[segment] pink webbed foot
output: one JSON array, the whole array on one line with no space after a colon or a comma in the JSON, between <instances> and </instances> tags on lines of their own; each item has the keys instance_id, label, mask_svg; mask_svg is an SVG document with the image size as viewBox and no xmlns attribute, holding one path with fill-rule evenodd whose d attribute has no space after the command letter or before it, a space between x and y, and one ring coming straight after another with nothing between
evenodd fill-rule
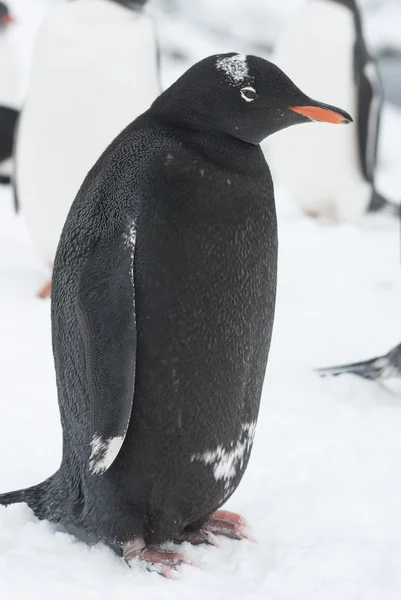
<instances>
[{"instance_id":1,"label":"pink webbed foot","mask_svg":"<svg viewBox=\"0 0 401 600\"><path fill-rule=\"evenodd\" d=\"M232 539L239 540L246 539L250 541L257 541L246 531L247 523L244 518L237 514L226 510L219 510L215 512L205 524L202 529L215 535L221 535Z\"/></svg>"},{"instance_id":2,"label":"pink webbed foot","mask_svg":"<svg viewBox=\"0 0 401 600\"><path fill-rule=\"evenodd\" d=\"M239 540L246 539L250 541L257 541L246 531L247 525L246 519L236 514L226 510L217 510L210 518L199 530L193 531L184 531L173 540L177 542L188 542L194 545L203 544L213 545L218 547L219 543L217 535L221 535L232 539Z\"/></svg>"},{"instance_id":3,"label":"pink webbed foot","mask_svg":"<svg viewBox=\"0 0 401 600\"><path fill-rule=\"evenodd\" d=\"M179 579L179 574L176 569L184 564L193 566L193 563L186 560L182 554L168 552L157 549L152 549L147 547L143 539L139 539L132 542L127 543L124 548L123 553L124 558L128 562L135 559L142 563L145 568L150 571L154 571L169 579Z\"/></svg>"},{"instance_id":4,"label":"pink webbed foot","mask_svg":"<svg viewBox=\"0 0 401 600\"><path fill-rule=\"evenodd\" d=\"M41 288L40 289L37 294L38 297L44 299L50 297L51 293L51 287L52 283L51 280L48 282Z\"/></svg>"}]
</instances>

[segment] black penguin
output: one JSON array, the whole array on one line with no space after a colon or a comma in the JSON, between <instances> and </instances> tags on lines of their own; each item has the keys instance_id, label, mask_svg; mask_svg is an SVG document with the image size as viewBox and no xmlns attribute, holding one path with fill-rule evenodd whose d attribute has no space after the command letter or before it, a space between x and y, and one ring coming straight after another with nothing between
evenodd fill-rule
<instances>
[{"instance_id":1,"label":"black penguin","mask_svg":"<svg viewBox=\"0 0 401 600\"><path fill-rule=\"evenodd\" d=\"M331 376L335 376L343 374L354 374L369 380L401 379L401 343L392 349L386 354L369 360L337 366L320 368L315 371L322 377Z\"/></svg>"},{"instance_id":2,"label":"black penguin","mask_svg":"<svg viewBox=\"0 0 401 600\"><path fill-rule=\"evenodd\" d=\"M360 11L356 0L333 0L345 6L352 12L355 25L355 41L353 59L353 68L355 84L357 91L357 127L360 157L362 173L372 189L370 203L368 207L368 211L376 211L387 207L396 215L397 207L379 194L375 186L375 177L377 161L378 144L383 100L383 91L377 61L369 52L365 40Z\"/></svg>"},{"instance_id":3,"label":"black penguin","mask_svg":"<svg viewBox=\"0 0 401 600\"><path fill-rule=\"evenodd\" d=\"M0 2L0 183L5 184L10 182L9 165L3 165L7 160L11 158L13 152L14 134L19 112L9 104L16 101L17 89L17 75L16 60L13 49L10 45L7 37L7 30L9 26L14 20L9 11L8 7L2 2Z\"/></svg>"},{"instance_id":4,"label":"black penguin","mask_svg":"<svg viewBox=\"0 0 401 600\"><path fill-rule=\"evenodd\" d=\"M215 511L232 495L243 475L251 452L274 319L277 264L277 228L272 180L259 143L270 134L288 126L315 120L347 124L352 118L342 110L311 100L275 65L261 58L230 53L207 58L193 66L115 139L88 174L70 210L55 257L52 300L52 338L63 435L63 455L59 471L38 486L0 496L0 503L27 502L38 517L60 523L72 532L111 544L128 560L136 558L154 566L166 576L173 576L175 567L185 561L181 555L157 551L157 545L168 540L205 542L213 532L239 539L245 536L243 519L225 511Z\"/></svg>"}]
</instances>

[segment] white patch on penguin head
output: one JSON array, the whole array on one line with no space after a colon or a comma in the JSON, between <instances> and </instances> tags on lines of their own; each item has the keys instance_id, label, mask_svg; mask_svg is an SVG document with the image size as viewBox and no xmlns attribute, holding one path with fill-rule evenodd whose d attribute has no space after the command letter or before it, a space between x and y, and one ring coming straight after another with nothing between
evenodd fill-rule
<instances>
[{"instance_id":1,"label":"white patch on penguin head","mask_svg":"<svg viewBox=\"0 0 401 600\"><path fill-rule=\"evenodd\" d=\"M234 54L236 55L220 58L217 59L216 66L219 71L223 72L226 77L231 84L240 84L246 80L249 76L249 69L246 55L238 54Z\"/></svg>"},{"instance_id":2,"label":"white patch on penguin head","mask_svg":"<svg viewBox=\"0 0 401 600\"><path fill-rule=\"evenodd\" d=\"M113 437L103 440L101 436L95 435L92 440L90 445L91 447L91 452L89 464L89 469L92 474L102 474L111 466L120 450L124 440L124 436L119 436Z\"/></svg>"},{"instance_id":3,"label":"white patch on penguin head","mask_svg":"<svg viewBox=\"0 0 401 600\"><path fill-rule=\"evenodd\" d=\"M242 425L239 438L237 442L232 441L226 449L223 445L218 445L216 449L212 450L208 450L203 453L191 455L191 462L199 461L212 467L214 477L216 481L224 480L226 492L231 486L231 480L236 476L238 469L242 469L244 463L248 456L252 446L256 428L256 422L246 423Z\"/></svg>"}]
</instances>

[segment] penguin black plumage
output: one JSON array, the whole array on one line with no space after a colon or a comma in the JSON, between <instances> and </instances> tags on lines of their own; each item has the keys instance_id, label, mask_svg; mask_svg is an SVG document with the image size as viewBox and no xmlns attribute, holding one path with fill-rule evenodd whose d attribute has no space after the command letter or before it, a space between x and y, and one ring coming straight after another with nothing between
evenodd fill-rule
<instances>
[{"instance_id":1,"label":"penguin black plumage","mask_svg":"<svg viewBox=\"0 0 401 600\"><path fill-rule=\"evenodd\" d=\"M355 116L355 126L349 129L343 137L337 131L329 129L310 136L300 129L282 133L271 142L271 163L279 182L289 190L293 198L308 214L327 217L339 221L357 221L367 212L385 208L393 214L397 214L397 206L380 195L376 189L375 180L383 94L377 63L369 52L363 31L361 15L356 0L309 0L300 7L299 12L289 22L279 37L274 53L274 61L295 80L323 99L328 97L348 110ZM321 153L322 141L325 146L325 153ZM291 170L287 167L291 160Z\"/></svg>"},{"instance_id":2,"label":"penguin black plumage","mask_svg":"<svg viewBox=\"0 0 401 600\"><path fill-rule=\"evenodd\" d=\"M11 161L13 150L15 129L19 114L17 107L18 102L19 84L19 66L16 52L8 37L8 28L14 21L6 4L0 1L0 183L4 184L9 183L12 170Z\"/></svg>"},{"instance_id":3,"label":"penguin black plumage","mask_svg":"<svg viewBox=\"0 0 401 600\"><path fill-rule=\"evenodd\" d=\"M275 65L258 57L229 54L208 57L192 67L114 140L88 174L70 210L55 257L52 300L52 338L63 435L63 453L60 471L38 486L0 496L0 504L26 501L38 517L61 523L68 529L119 548L126 560L138 558L170 577L184 557L148 548L169 540L207 541L209 533L223 533L237 539L245 536L241 517L217 509L231 496L244 474L252 446L273 325L276 290L277 256L277 230L272 179L259 144L265 137L285 127L313 119L346 124L352 118L342 110L311 100Z\"/></svg>"}]
</instances>

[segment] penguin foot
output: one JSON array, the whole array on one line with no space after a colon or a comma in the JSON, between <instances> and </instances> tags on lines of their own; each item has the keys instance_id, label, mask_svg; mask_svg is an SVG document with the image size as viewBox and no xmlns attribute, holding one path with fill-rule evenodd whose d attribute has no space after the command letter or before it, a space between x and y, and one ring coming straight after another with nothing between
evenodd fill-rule
<instances>
[{"instance_id":1,"label":"penguin foot","mask_svg":"<svg viewBox=\"0 0 401 600\"><path fill-rule=\"evenodd\" d=\"M126 544L123 550L123 556L127 562L136 559L149 571L154 571L168 579L179 579L180 577L177 568L184 564L194 566L192 562L187 561L182 554L168 552L158 549L152 549L147 547L141 538Z\"/></svg>"},{"instance_id":2,"label":"penguin foot","mask_svg":"<svg viewBox=\"0 0 401 600\"><path fill-rule=\"evenodd\" d=\"M239 540L246 539L253 542L257 541L246 531L247 523L243 517L229 511L223 510L219 510L212 514L211 518L206 522L202 529L215 535L221 535L232 539Z\"/></svg>"},{"instance_id":3,"label":"penguin foot","mask_svg":"<svg viewBox=\"0 0 401 600\"><path fill-rule=\"evenodd\" d=\"M41 288L40 289L37 294L38 297L44 299L50 297L51 293L51 287L52 283L51 280L48 282Z\"/></svg>"},{"instance_id":4,"label":"penguin foot","mask_svg":"<svg viewBox=\"0 0 401 600\"><path fill-rule=\"evenodd\" d=\"M184 531L180 534L174 538L174 542L179 543L187 542L193 545L202 545L200 544L212 545L216 547L220 546L219 542L217 538L212 532L208 531L204 528L202 528L196 531Z\"/></svg>"}]
</instances>

